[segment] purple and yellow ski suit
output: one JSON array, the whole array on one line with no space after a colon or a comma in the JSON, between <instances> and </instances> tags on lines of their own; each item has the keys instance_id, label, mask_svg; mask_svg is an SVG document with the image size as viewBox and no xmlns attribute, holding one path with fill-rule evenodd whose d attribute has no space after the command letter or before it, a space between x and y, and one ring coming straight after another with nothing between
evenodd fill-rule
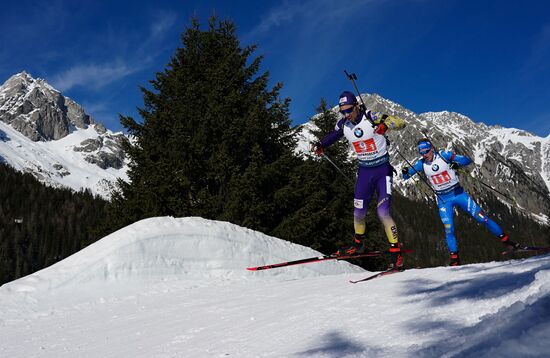
<instances>
[{"instance_id":1,"label":"purple and yellow ski suit","mask_svg":"<svg viewBox=\"0 0 550 358\"><path fill-rule=\"evenodd\" d=\"M389 163L388 145L385 136L375 133L374 128L369 119L377 124L383 121L390 131L405 128L405 123L402 119L377 112L368 111L359 114L358 120L354 123L344 118L338 121L334 130L325 136L321 141L322 148L327 148L338 140L344 137L348 140L356 155L358 162L358 170L354 198L354 227L356 235L364 235L366 230L365 220L367 208L374 193L376 193L377 201L377 214L384 227L388 241L392 244L398 243L398 235L395 223L391 215L391 194L393 179L393 168Z\"/></svg>"}]
</instances>

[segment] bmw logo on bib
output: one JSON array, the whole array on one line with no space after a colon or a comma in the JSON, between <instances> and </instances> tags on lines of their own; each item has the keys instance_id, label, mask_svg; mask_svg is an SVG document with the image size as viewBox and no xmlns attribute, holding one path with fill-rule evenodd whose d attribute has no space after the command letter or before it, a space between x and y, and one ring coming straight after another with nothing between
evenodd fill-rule
<instances>
[{"instance_id":1,"label":"bmw logo on bib","mask_svg":"<svg viewBox=\"0 0 550 358\"><path fill-rule=\"evenodd\" d=\"M361 128L356 128L354 131L354 135L358 138L362 137L364 132L363 131Z\"/></svg>"},{"instance_id":2,"label":"bmw logo on bib","mask_svg":"<svg viewBox=\"0 0 550 358\"><path fill-rule=\"evenodd\" d=\"M432 170L435 172L437 172L439 170L439 166L437 164L433 164L432 166Z\"/></svg>"}]
</instances>

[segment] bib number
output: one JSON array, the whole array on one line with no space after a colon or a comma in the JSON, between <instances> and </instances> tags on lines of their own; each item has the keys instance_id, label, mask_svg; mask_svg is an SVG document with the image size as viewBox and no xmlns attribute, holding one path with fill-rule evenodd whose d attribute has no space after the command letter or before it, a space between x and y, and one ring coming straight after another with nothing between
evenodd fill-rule
<instances>
[{"instance_id":1,"label":"bib number","mask_svg":"<svg viewBox=\"0 0 550 358\"><path fill-rule=\"evenodd\" d=\"M437 186L439 186L449 182L450 180L451 182L451 178L448 172L447 171L443 171L445 172L431 176L432 183Z\"/></svg>"},{"instance_id":2,"label":"bib number","mask_svg":"<svg viewBox=\"0 0 550 358\"><path fill-rule=\"evenodd\" d=\"M362 141L353 142L354 150L355 148L356 153L360 154L363 153L369 153L376 152L377 150L376 144L373 138Z\"/></svg>"}]
</instances>

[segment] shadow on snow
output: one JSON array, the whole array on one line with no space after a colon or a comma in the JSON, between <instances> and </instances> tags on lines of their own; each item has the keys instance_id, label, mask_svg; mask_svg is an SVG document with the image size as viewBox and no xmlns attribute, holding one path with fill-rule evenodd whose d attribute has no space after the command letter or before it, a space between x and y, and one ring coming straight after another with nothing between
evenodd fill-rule
<instances>
[{"instance_id":1,"label":"shadow on snow","mask_svg":"<svg viewBox=\"0 0 550 358\"><path fill-rule=\"evenodd\" d=\"M498 312L480 317L480 321L472 326L467 326L444 320L435 320L417 321L408 324L407 330L414 332L425 332L434 330L446 333L439 340L415 347L414 357L465 356L481 357L485 356L512 357L524 356L535 357L547 356L547 340L550 333L550 289L544 287L550 283L543 283L534 290L532 286L535 280L535 275L541 271L550 270L550 263L528 269L524 272L497 273L484 275L467 280L454 281L441 284L430 280L415 280L408 283L403 295L422 295L428 307L444 306L463 301L475 305L477 300L497 300L513 291L530 289L534 292L523 301L514 302L508 307L502 307ZM487 302L480 302L476 304L487 304Z\"/></svg>"},{"instance_id":2,"label":"shadow on snow","mask_svg":"<svg viewBox=\"0 0 550 358\"><path fill-rule=\"evenodd\" d=\"M315 348L296 353L296 356L303 356L320 357L324 356L331 357L338 357L355 356L359 355L364 356L376 355L379 350L366 347L366 348L354 342L350 339L348 339L338 332L330 332L317 339L319 340L312 345L316 347Z\"/></svg>"}]
</instances>

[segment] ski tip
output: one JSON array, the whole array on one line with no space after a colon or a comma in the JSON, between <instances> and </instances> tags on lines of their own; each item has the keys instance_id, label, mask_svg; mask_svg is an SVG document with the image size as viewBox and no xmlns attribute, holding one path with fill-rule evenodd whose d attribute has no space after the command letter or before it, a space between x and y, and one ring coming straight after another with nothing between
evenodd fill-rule
<instances>
[{"instance_id":1,"label":"ski tip","mask_svg":"<svg viewBox=\"0 0 550 358\"><path fill-rule=\"evenodd\" d=\"M516 249L506 250L502 252L502 255L504 255L516 253L530 253L528 252L541 254L550 252L550 248L544 247L536 247L526 246L524 247L520 247Z\"/></svg>"}]
</instances>

